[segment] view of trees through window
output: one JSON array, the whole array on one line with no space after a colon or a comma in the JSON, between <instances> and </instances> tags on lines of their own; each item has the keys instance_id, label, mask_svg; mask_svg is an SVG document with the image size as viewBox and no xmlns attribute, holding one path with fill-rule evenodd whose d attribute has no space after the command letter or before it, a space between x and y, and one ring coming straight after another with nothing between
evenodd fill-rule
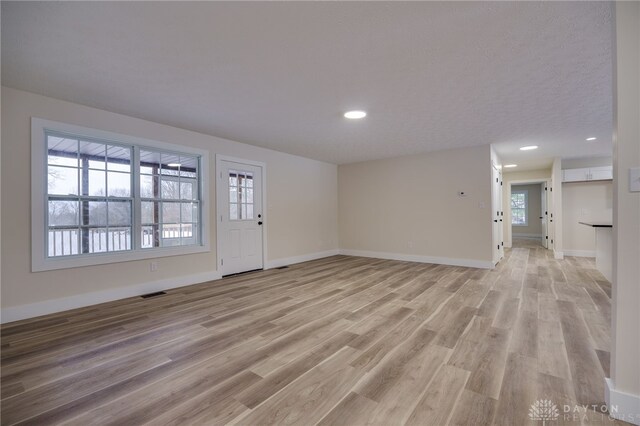
<instances>
[{"instance_id":1,"label":"view of trees through window","mask_svg":"<svg viewBox=\"0 0 640 426\"><path fill-rule=\"evenodd\" d=\"M53 134L47 134L47 194L48 256L52 257L192 244L198 244L199 203L198 156L151 151L133 146L126 146ZM139 242L133 245L134 213L135 208L140 209ZM139 205L134 206L133 182L137 175L139 183ZM140 157L138 164L133 164L134 152Z\"/></svg>"},{"instance_id":2,"label":"view of trees through window","mask_svg":"<svg viewBox=\"0 0 640 426\"><path fill-rule=\"evenodd\" d=\"M527 191L512 191L511 198L511 209L512 225L526 226L528 222L527 213Z\"/></svg>"}]
</instances>

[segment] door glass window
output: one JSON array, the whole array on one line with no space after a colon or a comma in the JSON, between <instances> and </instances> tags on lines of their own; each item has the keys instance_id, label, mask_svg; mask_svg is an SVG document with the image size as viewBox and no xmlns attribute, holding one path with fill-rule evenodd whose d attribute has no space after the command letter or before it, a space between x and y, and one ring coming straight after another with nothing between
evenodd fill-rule
<instances>
[{"instance_id":1,"label":"door glass window","mask_svg":"<svg viewBox=\"0 0 640 426\"><path fill-rule=\"evenodd\" d=\"M253 173L244 171L230 170L229 173L229 220L254 220L253 177Z\"/></svg>"}]
</instances>

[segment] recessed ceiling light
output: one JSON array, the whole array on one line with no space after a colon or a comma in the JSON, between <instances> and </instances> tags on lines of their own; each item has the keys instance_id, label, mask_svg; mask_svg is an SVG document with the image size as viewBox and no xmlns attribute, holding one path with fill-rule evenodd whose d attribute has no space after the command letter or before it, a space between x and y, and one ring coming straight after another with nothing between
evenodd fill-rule
<instances>
[{"instance_id":1,"label":"recessed ceiling light","mask_svg":"<svg viewBox=\"0 0 640 426\"><path fill-rule=\"evenodd\" d=\"M344 114L344 117L350 119L360 119L366 117L367 113L365 111L357 110L352 110L354 111L349 111Z\"/></svg>"},{"instance_id":2,"label":"recessed ceiling light","mask_svg":"<svg viewBox=\"0 0 640 426\"><path fill-rule=\"evenodd\" d=\"M503 168L513 168L517 167L517 164L508 164L503 166L505 167Z\"/></svg>"},{"instance_id":3,"label":"recessed ceiling light","mask_svg":"<svg viewBox=\"0 0 640 426\"><path fill-rule=\"evenodd\" d=\"M598 139L595 137L590 137L585 140L587 141L592 141Z\"/></svg>"},{"instance_id":4,"label":"recessed ceiling light","mask_svg":"<svg viewBox=\"0 0 640 426\"><path fill-rule=\"evenodd\" d=\"M520 148L520 150L524 151L533 150L537 149L539 147L535 145L530 145L532 146L525 146Z\"/></svg>"},{"instance_id":5,"label":"recessed ceiling light","mask_svg":"<svg viewBox=\"0 0 640 426\"><path fill-rule=\"evenodd\" d=\"M181 165L181 163L168 163L167 166L170 167L180 167Z\"/></svg>"}]
</instances>

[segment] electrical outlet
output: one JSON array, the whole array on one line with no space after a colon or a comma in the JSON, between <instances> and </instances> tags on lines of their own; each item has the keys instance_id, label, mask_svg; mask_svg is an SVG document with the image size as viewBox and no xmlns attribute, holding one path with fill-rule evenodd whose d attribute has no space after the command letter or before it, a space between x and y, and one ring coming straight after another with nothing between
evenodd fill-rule
<instances>
[{"instance_id":1,"label":"electrical outlet","mask_svg":"<svg viewBox=\"0 0 640 426\"><path fill-rule=\"evenodd\" d=\"M152 262L150 262L150 271L153 272L157 271L158 269L158 262L154 261Z\"/></svg>"}]
</instances>

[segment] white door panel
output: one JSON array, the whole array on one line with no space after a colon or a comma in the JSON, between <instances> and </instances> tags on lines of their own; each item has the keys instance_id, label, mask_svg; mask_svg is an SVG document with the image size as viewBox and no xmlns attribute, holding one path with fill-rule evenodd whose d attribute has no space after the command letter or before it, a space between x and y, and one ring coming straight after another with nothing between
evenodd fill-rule
<instances>
[{"instance_id":1,"label":"white door panel","mask_svg":"<svg viewBox=\"0 0 640 426\"><path fill-rule=\"evenodd\" d=\"M234 259L240 259L240 250L241 244L240 240L241 236L241 229L230 229L229 232L229 244L230 242L229 256L227 257Z\"/></svg>"},{"instance_id":2,"label":"white door panel","mask_svg":"<svg viewBox=\"0 0 640 426\"><path fill-rule=\"evenodd\" d=\"M217 177L218 181L217 188L219 237L219 265L222 275L226 275L259 269L263 269L263 226L262 185L263 171L261 166L226 160L220 160L218 164Z\"/></svg>"},{"instance_id":3,"label":"white door panel","mask_svg":"<svg viewBox=\"0 0 640 426\"><path fill-rule=\"evenodd\" d=\"M548 235L547 226L548 214L547 207L548 187L546 183L541 184L541 220L542 230L541 241L543 247L548 248Z\"/></svg>"},{"instance_id":4,"label":"white door panel","mask_svg":"<svg viewBox=\"0 0 640 426\"><path fill-rule=\"evenodd\" d=\"M245 240L244 245L246 249L246 256L256 256L257 252L257 234L258 232L254 229L247 229L244 236Z\"/></svg>"},{"instance_id":5,"label":"white door panel","mask_svg":"<svg viewBox=\"0 0 640 426\"><path fill-rule=\"evenodd\" d=\"M492 217L493 260L495 264L504 257L503 238L503 228L502 197L502 179L501 172L494 166L492 169L492 199L491 201Z\"/></svg>"}]
</instances>

